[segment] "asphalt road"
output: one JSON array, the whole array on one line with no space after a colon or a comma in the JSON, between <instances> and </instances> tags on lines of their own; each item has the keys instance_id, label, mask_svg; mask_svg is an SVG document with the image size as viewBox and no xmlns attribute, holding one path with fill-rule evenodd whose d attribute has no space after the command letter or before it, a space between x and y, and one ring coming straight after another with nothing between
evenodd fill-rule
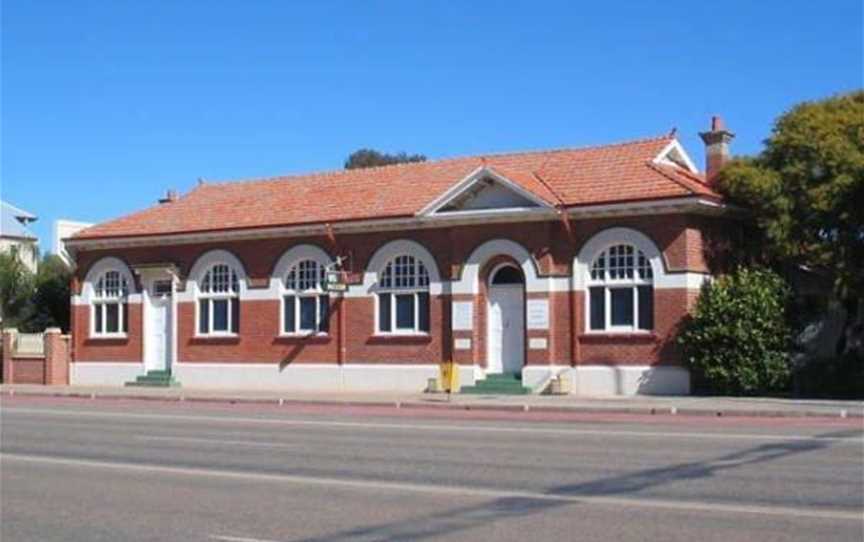
<instances>
[{"instance_id":1,"label":"asphalt road","mask_svg":"<svg viewBox=\"0 0 864 542\"><path fill-rule=\"evenodd\" d=\"M396 412L370 408L292 407L3 397L0 424L0 538L4 541L126 541L163 540L225 542L415 540L616 540L759 541L763 540L856 541L864 540L864 443L860 420L664 418L615 415L565 415Z\"/></svg>"}]
</instances>

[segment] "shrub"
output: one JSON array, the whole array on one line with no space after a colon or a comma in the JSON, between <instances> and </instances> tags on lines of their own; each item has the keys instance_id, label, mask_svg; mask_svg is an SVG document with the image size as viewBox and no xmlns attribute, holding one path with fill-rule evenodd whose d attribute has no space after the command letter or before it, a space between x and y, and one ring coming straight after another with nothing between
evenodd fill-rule
<instances>
[{"instance_id":1,"label":"shrub","mask_svg":"<svg viewBox=\"0 0 864 542\"><path fill-rule=\"evenodd\" d=\"M766 269L741 267L731 274L723 276L703 287L694 312L683 324L677 340L682 348L686 362L700 374L711 391L726 394L754 394L787 390L790 380L790 330L785 316L790 294L789 289L781 277Z\"/></svg>"}]
</instances>

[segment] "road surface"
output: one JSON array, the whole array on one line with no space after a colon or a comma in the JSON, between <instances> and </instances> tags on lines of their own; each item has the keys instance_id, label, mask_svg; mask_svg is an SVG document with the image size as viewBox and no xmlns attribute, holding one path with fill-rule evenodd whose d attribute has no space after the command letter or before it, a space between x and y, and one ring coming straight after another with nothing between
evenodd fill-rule
<instances>
[{"instance_id":1,"label":"road surface","mask_svg":"<svg viewBox=\"0 0 864 542\"><path fill-rule=\"evenodd\" d=\"M422 540L540 541L640 540L754 541L758 540L861 541L863 537L864 475L861 419L731 419L612 415L400 411L370 407L312 407L13 397L3 397L0 418L0 533L3 541L130 541L161 540L227 542Z\"/></svg>"}]
</instances>

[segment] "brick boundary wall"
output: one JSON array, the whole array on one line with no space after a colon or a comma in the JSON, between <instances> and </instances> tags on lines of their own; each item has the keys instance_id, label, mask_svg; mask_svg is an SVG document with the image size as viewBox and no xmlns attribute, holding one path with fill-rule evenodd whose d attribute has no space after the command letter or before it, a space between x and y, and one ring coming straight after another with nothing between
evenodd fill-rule
<instances>
[{"instance_id":1,"label":"brick boundary wall","mask_svg":"<svg viewBox=\"0 0 864 542\"><path fill-rule=\"evenodd\" d=\"M16 352L16 337L18 333L17 329L3 329L2 345L3 351L2 372L4 384L13 384L68 385L71 355L71 336L62 334L59 328L47 328L43 335L43 354L39 355L31 354L27 355Z\"/></svg>"}]
</instances>

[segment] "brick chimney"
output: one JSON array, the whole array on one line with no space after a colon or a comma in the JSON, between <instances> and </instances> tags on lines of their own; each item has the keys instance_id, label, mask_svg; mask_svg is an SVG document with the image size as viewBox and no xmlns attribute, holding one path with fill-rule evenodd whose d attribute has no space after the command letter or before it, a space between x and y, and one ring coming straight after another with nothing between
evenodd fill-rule
<instances>
[{"instance_id":1,"label":"brick chimney","mask_svg":"<svg viewBox=\"0 0 864 542\"><path fill-rule=\"evenodd\" d=\"M711 122L711 130L699 134L705 144L706 150L706 164L705 173L706 179L709 183L713 182L717 174L720 170L730 159L729 144L734 137L734 134L726 129L724 122L720 116L713 116Z\"/></svg>"}]
</instances>

